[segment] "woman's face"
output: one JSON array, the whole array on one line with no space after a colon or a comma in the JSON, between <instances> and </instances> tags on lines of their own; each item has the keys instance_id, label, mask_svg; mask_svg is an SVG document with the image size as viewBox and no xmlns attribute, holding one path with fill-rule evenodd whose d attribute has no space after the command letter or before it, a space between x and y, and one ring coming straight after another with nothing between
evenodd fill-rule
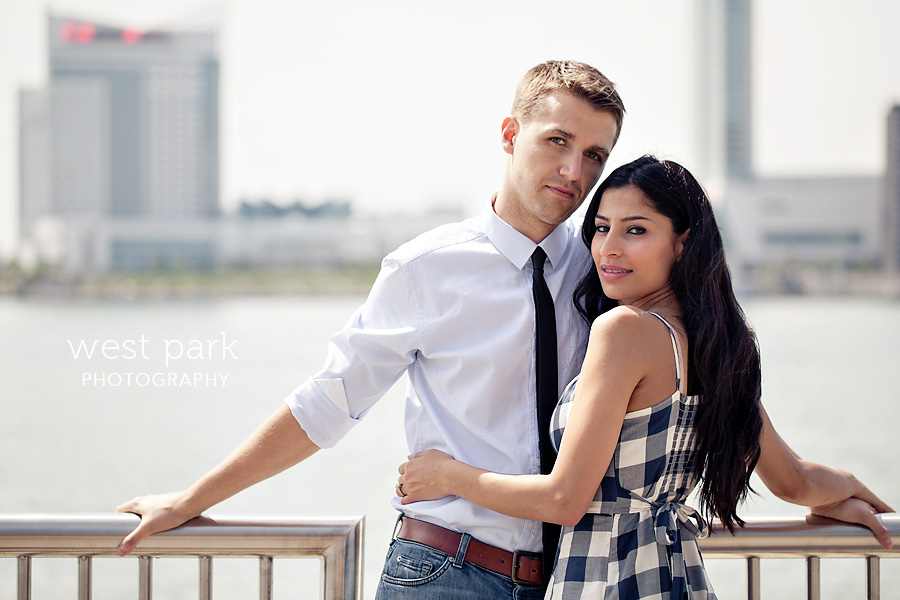
<instances>
[{"instance_id":1,"label":"woman's face","mask_svg":"<svg viewBox=\"0 0 900 600\"><path fill-rule=\"evenodd\" d=\"M674 232L672 221L654 209L650 200L635 185L609 190L603 193L595 218L596 231L591 244L591 252L605 294L621 304L640 305L646 299L669 285L670 270L680 255L688 232L679 235Z\"/></svg>"}]
</instances>

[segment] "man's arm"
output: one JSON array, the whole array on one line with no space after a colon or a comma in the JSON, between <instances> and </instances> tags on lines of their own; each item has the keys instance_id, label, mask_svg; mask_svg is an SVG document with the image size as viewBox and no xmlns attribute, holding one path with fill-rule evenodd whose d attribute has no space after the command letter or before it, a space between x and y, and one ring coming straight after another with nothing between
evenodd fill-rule
<instances>
[{"instance_id":1,"label":"man's arm","mask_svg":"<svg viewBox=\"0 0 900 600\"><path fill-rule=\"evenodd\" d=\"M412 318L417 306L399 261L386 258L366 302L330 341L328 357L322 370L292 393L282 406L221 463L184 491L136 498L118 507L118 512L129 512L142 516L139 526L119 544L118 553L125 556L145 537L180 525L225 499L306 459L322 447L329 447L340 439L359 419L402 375L416 357L418 329ZM290 411L304 416L303 427Z\"/></svg>"},{"instance_id":2,"label":"man's arm","mask_svg":"<svg viewBox=\"0 0 900 600\"><path fill-rule=\"evenodd\" d=\"M154 533L174 528L197 516L212 506L253 485L283 471L307 458L319 450L293 416L287 406L282 406L259 427L233 452L223 461L186 490L179 492L138 497L117 507L117 511L133 513L141 516L141 521L137 528L118 545L117 552L121 557L130 553L142 539Z\"/></svg>"}]
</instances>

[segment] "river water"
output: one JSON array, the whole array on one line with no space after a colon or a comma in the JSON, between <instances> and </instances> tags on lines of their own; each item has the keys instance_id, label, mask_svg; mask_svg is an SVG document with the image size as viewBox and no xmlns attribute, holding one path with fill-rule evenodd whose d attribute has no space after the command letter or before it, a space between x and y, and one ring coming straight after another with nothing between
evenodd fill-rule
<instances>
[{"instance_id":1,"label":"river water","mask_svg":"<svg viewBox=\"0 0 900 600\"><path fill-rule=\"evenodd\" d=\"M0 298L0 512L107 512L134 495L182 489L224 457L300 382L319 368L328 334L342 325L363 298L359 296L303 296L155 302L112 302ZM893 506L900 506L896 442L900 395L900 302L855 298L749 298L742 304L758 335L763 357L764 402L777 428L801 456L852 471ZM340 445L213 508L210 515L366 515L365 597L372 598L395 515L389 504L398 465L406 455L402 424L402 384L398 384ZM822 561L823 599L863 598L866 591L863 560L827 559ZM111 558L94 561L95 599L136 597L137 561ZM196 598L197 562L169 558L154 564L154 598ZM34 598L74 598L77 573L74 559L35 559ZM216 599L256 597L256 562L224 558L214 565ZM763 598L805 598L803 560L763 561ZM276 598L314 598L318 592L316 561L276 561ZM743 561L708 561L712 579L720 598L746 598ZM805 510L777 501L757 482L758 493L745 508L745 514L803 514ZM900 562L882 560L882 598L900 598ZM0 600L15 598L15 560L0 558Z\"/></svg>"}]
</instances>

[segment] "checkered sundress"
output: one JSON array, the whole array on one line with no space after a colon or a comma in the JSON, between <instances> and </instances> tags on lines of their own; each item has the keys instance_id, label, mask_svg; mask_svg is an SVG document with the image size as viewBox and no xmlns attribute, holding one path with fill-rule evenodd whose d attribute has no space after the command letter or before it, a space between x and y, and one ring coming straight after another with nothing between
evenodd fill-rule
<instances>
[{"instance_id":1,"label":"checkered sundress","mask_svg":"<svg viewBox=\"0 0 900 600\"><path fill-rule=\"evenodd\" d=\"M677 391L672 396L653 406L626 414L618 443L608 470L587 513L575 527L563 527L557 559L546 597L554 599L592 598L614 600L710 600L716 598L704 569L696 539L707 534L707 524L696 511L683 503L698 481L693 471L694 451L694 419L700 396L687 396ZM553 443L559 449L574 394L576 379L565 390L553 416ZM650 313L661 320L670 332L676 360L676 390L680 389L681 363L674 331L660 315Z\"/></svg>"}]
</instances>

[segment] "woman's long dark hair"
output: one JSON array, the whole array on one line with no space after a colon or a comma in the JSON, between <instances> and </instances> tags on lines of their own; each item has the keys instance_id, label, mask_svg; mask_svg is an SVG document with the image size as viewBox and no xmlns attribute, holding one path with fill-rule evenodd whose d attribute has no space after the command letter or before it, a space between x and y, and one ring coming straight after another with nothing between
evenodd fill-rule
<instances>
[{"instance_id":1,"label":"woman's long dark hair","mask_svg":"<svg viewBox=\"0 0 900 600\"><path fill-rule=\"evenodd\" d=\"M671 220L677 235L690 230L680 257L671 268L670 283L683 312L683 321L688 339L688 375L689 393L703 395L696 421L696 460L693 469L701 478L699 499L704 512L720 519L731 532L744 523L735 512L750 490L749 478L759 458L762 421L760 405L761 385L760 359L756 340L735 297L719 230L706 194L694 177L680 164L645 156L613 171L599 187L588 206L582 229L582 239L589 249L596 229L595 218L602 195L606 190L634 186L650 200L654 209ZM575 305L588 322L617 305L616 301L605 296L596 269L592 268L581 281L575 293Z\"/></svg>"}]
</instances>

